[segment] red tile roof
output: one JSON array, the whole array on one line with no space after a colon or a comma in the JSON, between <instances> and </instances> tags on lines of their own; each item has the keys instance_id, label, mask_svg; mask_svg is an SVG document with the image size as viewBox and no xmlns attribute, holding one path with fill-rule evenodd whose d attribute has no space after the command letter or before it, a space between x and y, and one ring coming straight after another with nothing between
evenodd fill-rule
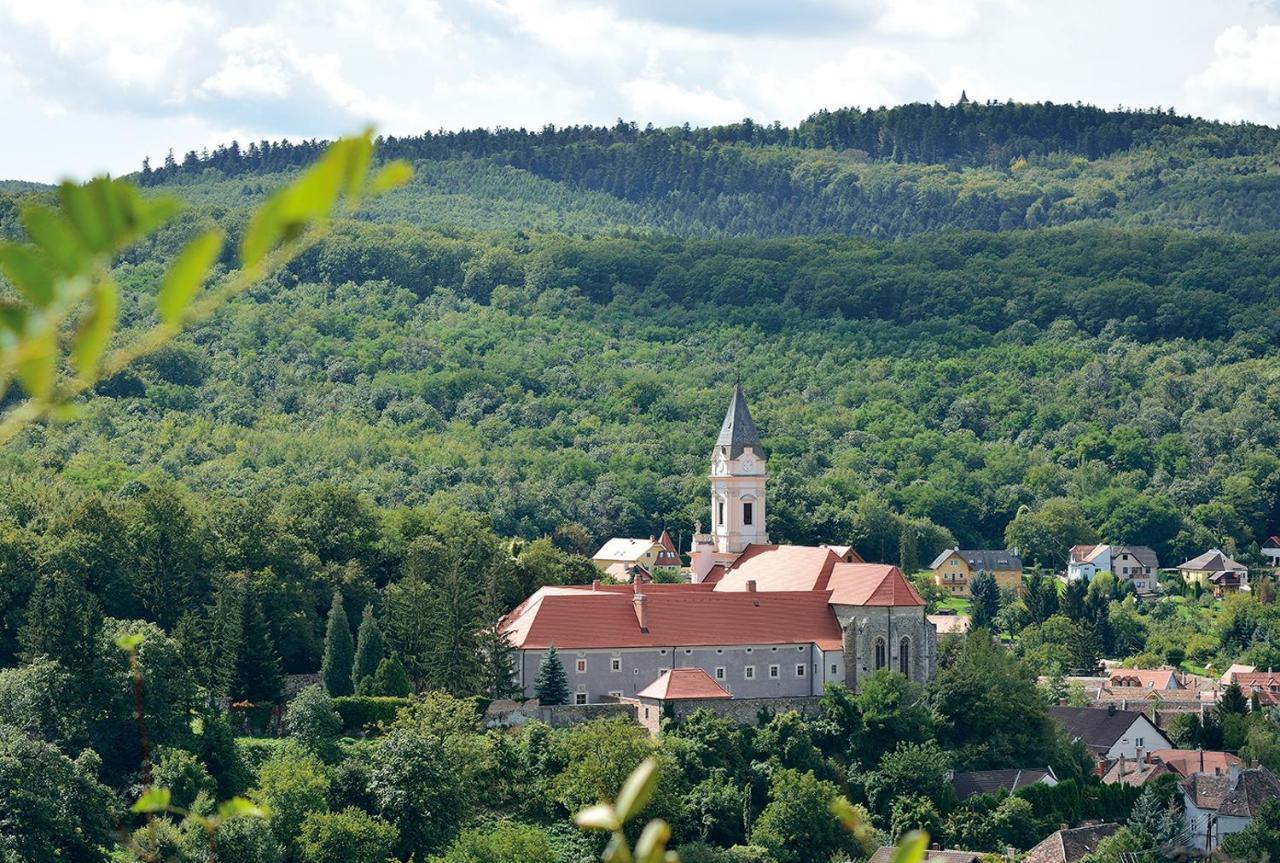
<instances>
[{"instance_id":1,"label":"red tile roof","mask_svg":"<svg viewBox=\"0 0 1280 863\"><path fill-rule=\"evenodd\" d=\"M922 606L926 603L897 567L885 564L841 563L833 567L826 585L831 592L831 604L867 606Z\"/></svg>"},{"instance_id":2,"label":"red tile roof","mask_svg":"<svg viewBox=\"0 0 1280 863\"><path fill-rule=\"evenodd\" d=\"M1280 703L1280 676L1271 672L1239 672L1234 675L1234 683L1238 684L1248 699L1256 692L1260 703L1268 706Z\"/></svg>"},{"instance_id":3,"label":"red tile roof","mask_svg":"<svg viewBox=\"0 0 1280 863\"><path fill-rule=\"evenodd\" d=\"M1115 669L1111 673L1109 679L1109 686L1114 687L1133 688L1138 687L1154 689L1169 689L1171 682L1175 688L1181 688L1174 669Z\"/></svg>"},{"instance_id":4,"label":"red tile roof","mask_svg":"<svg viewBox=\"0 0 1280 863\"><path fill-rule=\"evenodd\" d=\"M627 586L571 587L543 587L504 618L501 626L515 648L538 649L553 645L562 649L614 648L657 646L701 646L751 644L816 644L824 650L836 650L842 647L842 631L829 603L828 591L717 592L709 584L653 584L645 586L648 632L642 632L636 617L633 589Z\"/></svg>"},{"instance_id":5,"label":"red tile roof","mask_svg":"<svg viewBox=\"0 0 1280 863\"><path fill-rule=\"evenodd\" d=\"M1161 761L1181 776L1185 777L1197 772L1201 772L1201 755L1203 755L1204 773L1227 774L1232 764L1242 765L1241 759L1230 753L1206 750L1202 752L1190 749L1157 749L1150 752L1151 759Z\"/></svg>"},{"instance_id":6,"label":"red tile roof","mask_svg":"<svg viewBox=\"0 0 1280 863\"><path fill-rule=\"evenodd\" d=\"M724 699L732 696L701 668L676 668L660 676L652 683L638 693L636 697L661 700Z\"/></svg>"},{"instance_id":7,"label":"red tile roof","mask_svg":"<svg viewBox=\"0 0 1280 863\"><path fill-rule=\"evenodd\" d=\"M746 591L747 581L755 581L759 591L810 591L823 589L833 566L840 561L840 556L829 547L750 544L728 567L716 586L717 591Z\"/></svg>"}]
</instances>

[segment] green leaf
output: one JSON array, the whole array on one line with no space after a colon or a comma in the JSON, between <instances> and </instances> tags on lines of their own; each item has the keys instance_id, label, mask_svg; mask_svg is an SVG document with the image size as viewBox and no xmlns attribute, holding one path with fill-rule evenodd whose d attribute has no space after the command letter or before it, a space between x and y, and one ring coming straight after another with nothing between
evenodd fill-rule
<instances>
[{"instance_id":1,"label":"green leaf","mask_svg":"<svg viewBox=\"0 0 1280 863\"><path fill-rule=\"evenodd\" d=\"M45 252L64 275L75 275L80 273L86 265L84 251L66 221L52 209L38 204L28 204L22 212L21 220L31 240Z\"/></svg>"},{"instance_id":2,"label":"green leaf","mask_svg":"<svg viewBox=\"0 0 1280 863\"><path fill-rule=\"evenodd\" d=\"M256 264L275 247L282 233L281 222L281 192L276 192L256 210L250 221L241 244L241 261L243 266L252 266Z\"/></svg>"},{"instance_id":3,"label":"green leaf","mask_svg":"<svg viewBox=\"0 0 1280 863\"><path fill-rule=\"evenodd\" d=\"M404 160L395 160L382 167L374 177L371 183L371 191L375 196L405 185L411 181L414 175L414 170L410 163Z\"/></svg>"},{"instance_id":4,"label":"green leaf","mask_svg":"<svg viewBox=\"0 0 1280 863\"><path fill-rule=\"evenodd\" d=\"M95 201L88 187L65 180L59 187L59 195L63 213L78 235L83 246L91 252L98 253L111 247L113 238L109 229L104 223Z\"/></svg>"},{"instance_id":5,"label":"green leaf","mask_svg":"<svg viewBox=\"0 0 1280 863\"><path fill-rule=\"evenodd\" d=\"M373 155L372 129L366 128L360 136L349 139L345 162L345 179L343 192L346 198L348 212L353 210L359 205Z\"/></svg>"},{"instance_id":6,"label":"green leaf","mask_svg":"<svg viewBox=\"0 0 1280 863\"><path fill-rule=\"evenodd\" d=\"M15 334L19 334L25 332L29 315L26 309L15 301L7 298L0 298L0 326Z\"/></svg>"},{"instance_id":7,"label":"green leaf","mask_svg":"<svg viewBox=\"0 0 1280 863\"><path fill-rule=\"evenodd\" d=\"M127 652L131 652L138 649L145 640L145 636L141 633L126 633L118 636L115 642L120 649Z\"/></svg>"},{"instance_id":8,"label":"green leaf","mask_svg":"<svg viewBox=\"0 0 1280 863\"><path fill-rule=\"evenodd\" d=\"M135 813L144 813L151 814L164 812L168 810L171 802L171 793L168 788L158 787L151 787L145 791L133 805L130 810Z\"/></svg>"},{"instance_id":9,"label":"green leaf","mask_svg":"<svg viewBox=\"0 0 1280 863\"><path fill-rule=\"evenodd\" d=\"M36 247L29 245L6 244L0 247L0 269L27 301L37 308L48 307L54 296L54 284L51 264L46 255L42 254Z\"/></svg>"},{"instance_id":10,"label":"green leaf","mask_svg":"<svg viewBox=\"0 0 1280 863\"><path fill-rule=\"evenodd\" d=\"M890 863L921 863L924 859L929 838L927 833L918 830L908 833L894 851Z\"/></svg>"},{"instance_id":11,"label":"green leaf","mask_svg":"<svg viewBox=\"0 0 1280 863\"><path fill-rule=\"evenodd\" d=\"M223 234L219 229L212 229L191 240L169 268L157 297L157 307L162 320L171 324L179 322L184 312L199 289L222 248Z\"/></svg>"},{"instance_id":12,"label":"green leaf","mask_svg":"<svg viewBox=\"0 0 1280 863\"><path fill-rule=\"evenodd\" d=\"M666 822L661 819L654 819L646 825L637 841L635 849L635 858L638 863L661 863L665 854L666 844L670 838L671 832Z\"/></svg>"},{"instance_id":13,"label":"green leaf","mask_svg":"<svg viewBox=\"0 0 1280 863\"><path fill-rule=\"evenodd\" d=\"M619 793L615 804L618 817L624 823L628 822L642 811L651 797L658 781L657 762L652 758L646 758L630 774Z\"/></svg>"},{"instance_id":14,"label":"green leaf","mask_svg":"<svg viewBox=\"0 0 1280 863\"><path fill-rule=\"evenodd\" d=\"M218 818L223 821L239 818L257 818L264 819L269 817L269 808L259 805L243 797L234 797L229 800L222 802L217 809Z\"/></svg>"},{"instance_id":15,"label":"green leaf","mask_svg":"<svg viewBox=\"0 0 1280 863\"><path fill-rule=\"evenodd\" d=\"M16 375L29 396L40 401L48 401L53 389L56 377L57 359L57 347L56 330L47 327L43 332L33 334L19 343L15 366Z\"/></svg>"},{"instance_id":16,"label":"green leaf","mask_svg":"<svg viewBox=\"0 0 1280 863\"><path fill-rule=\"evenodd\" d=\"M92 306L77 331L71 349L71 358L80 374L87 378L92 376L114 330L118 316L118 288L112 279L103 277L95 284L90 298Z\"/></svg>"},{"instance_id":17,"label":"green leaf","mask_svg":"<svg viewBox=\"0 0 1280 863\"><path fill-rule=\"evenodd\" d=\"M613 808L607 804L599 804L584 809L577 813L574 820L577 825L585 829L608 831L615 831L621 829L622 824Z\"/></svg>"}]
</instances>

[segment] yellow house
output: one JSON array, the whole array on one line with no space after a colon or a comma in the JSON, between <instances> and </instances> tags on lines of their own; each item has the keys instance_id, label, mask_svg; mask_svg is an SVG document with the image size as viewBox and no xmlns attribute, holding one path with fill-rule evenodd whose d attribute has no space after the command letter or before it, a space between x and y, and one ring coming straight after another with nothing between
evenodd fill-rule
<instances>
[{"instance_id":1,"label":"yellow house","mask_svg":"<svg viewBox=\"0 0 1280 863\"><path fill-rule=\"evenodd\" d=\"M1232 559L1219 549L1211 549L1207 552L1176 567L1187 584L1195 583L1219 596L1241 590L1249 590L1247 568Z\"/></svg>"},{"instance_id":2,"label":"yellow house","mask_svg":"<svg viewBox=\"0 0 1280 863\"><path fill-rule=\"evenodd\" d=\"M621 582L629 581L631 568L637 566L641 567L652 576L660 555L667 549L655 538L651 537L647 539L623 538L614 538L605 543L592 558L592 562L603 572Z\"/></svg>"},{"instance_id":3,"label":"yellow house","mask_svg":"<svg viewBox=\"0 0 1280 863\"><path fill-rule=\"evenodd\" d=\"M965 550L954 548L943 551L931 564L934 582L946 593L953 596L969 597L971 593L971 579L979 573L986 573L992 576L1000 589L1020 590L1022 583L1022 564L1018 555L1006 550Z\"/></svg>"}]
</instances>

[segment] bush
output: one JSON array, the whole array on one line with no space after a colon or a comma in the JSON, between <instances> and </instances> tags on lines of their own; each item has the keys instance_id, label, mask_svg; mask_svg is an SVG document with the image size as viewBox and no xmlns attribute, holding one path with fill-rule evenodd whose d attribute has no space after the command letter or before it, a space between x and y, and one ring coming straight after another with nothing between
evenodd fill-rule
<instances>
[{"instance_id":1,"label":"bush","mask_svg":"<svg viewBox=\"0 0 1280 863\"><path fill-rule=\"evenodd\" d=\"M438 859L438 863L556 863L557 858L545 832L538 827L508 822L490 828L469 830L459 835L443 855Z\"/></svg>"},{"instance_id":2,"label":"bush","mask_svg":"<svg viewBox=\"0 0 1280 863\"><path fill-rule=\"evenodd\" d=\"M210 796L216 795L216 784L204 766L194 754L182 749L166 747L159 747L157 751L153 769L152 778L155 785L170 789L172 803L178 807L189 808L199 794L203 792Z\"/></svg>"},{"instance_id":3,"label":"bush","mask_svg":"<svg viewBox=\"0 0 1280 863\"><path fill-rule=\"evenodd\" d=\"M336 754L335 740L342 729L342 721L334 706L334 701L321 685L313 684L303 689L288 705L285 721L289 734L308 750L331 762Z\"/></svg>"},{"instance_id":4,"label":"bush","mask_svg":"<svg viewBox=\"0 0 1280 863\"><path fill-rule=\"evenodd\" d=\"M380 724L388 724L394 720L399 710L410 705L411 699L399 697L345 696L332 699L333 705L341 720L342 733L350 735L363 735L368 733Z\"/></svg>"},{"instance_id":5,"label":"bush","mask_svg":"<svg viewBox=\"0 0 1280 863\"><path fill-rule=\"evenodd\" d=\"M298 845L301 859L309 863L383 863L392 855L399 834L395 827L352 806L338 812L311 813L303 820Z\"/></svg>"}]
</instances>

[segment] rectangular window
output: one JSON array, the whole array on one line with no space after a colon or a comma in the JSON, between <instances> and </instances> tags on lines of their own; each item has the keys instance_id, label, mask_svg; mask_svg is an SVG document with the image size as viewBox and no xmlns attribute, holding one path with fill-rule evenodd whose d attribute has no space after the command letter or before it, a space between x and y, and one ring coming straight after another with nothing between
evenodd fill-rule
<instances>
[{"instance_id":1,"label":"rectangular window","mask_svg":"<svg viewBox=\"0 0 1280 863\"><path fill-rule=\"evenodd\" d=\"M588 693L575 693L575 705L584 705L588 703Z\"/></svg>"},{"instance_id":2,"label":"rectangular window","mask_svg":"<svg viewBox=\"0 0 1280 863\"><path fill-rule=\"evenodd\" d=\"M586 659L580 659L582 658L576 660L576 672L582 673L586 672L587 668L587 663Z\"/></svg>"},{"instance_id":3,"label":"rectangular window","mask_svg":"<svg viewBox=\"0 0 1280 863\"><path fill-rule=\"evenodd\" d=\"M744 675L745 679L754 679L755 675L755 667L752 665L748 665L744 667Z\"/></svg>"},{"instance_id":4,"label":"rectangular window","mask_svg":"<svg viewBox=\"0 0 1280 863\"><path fill-rule=\"evenodd\" d=\"M620 658L615 657L611 659L611 672L621 672L621 662Z\"/></svg>"},{"instance_id":5,"label":"rectangular window","mask_svg":"<svg viewBox=\"0 0 1280 863\"><path fill-rule=\"evenodd\" d=\"M743 524L749 526L753 524L753 503L749 502L744 502L743 507Z\"/></svg>"},{"instance_id":6,"label":"rectangular window","mask_svg":"<svg viewBox=\"0 0 1280 863\"><path fill-rule=\"evenodd\" d=\"M806 673L806 664L796 664L796 677L805 677Z\"/></svg>"},{"instance_id":7,"label":"rectangular window","mask_svg":"<svg viewBox=\"0 0 1280 863\"><path fill-rule=\"evenodd\" d=\"M771 664L768 668L768 675L770 679L775 679L780 677L780 667L775 664Z\"/></svg>"},{"instance_id":8,"label":"rectangular window","mask_svg":"<svg viewBox=\"0 0 1280 863\"><path fill-rule=\"evenodd\" d=\"M726 671L725 667L715 667L715 680L724 680L726 675Z\"/></svg>"},{"instance_id":9,"label":"rectangular window","mask_svg":"<svg viewBox=\"0 0 1280 863\"><path fill-rule=\"evenodd\" d=\"M724 525L724 501L717 501L717 525L722 526Z\"/></svg>"},{"instance_id":10,"label":"rectangular window","mask_svg":"<svg viewBox=\"0 0 1280 863\"><path fill-rule=\"evenodd\" d=\"M838 666L835 664L831 664L831 675L834 676L838 675Z\"/></svg>"}]
</instances>

